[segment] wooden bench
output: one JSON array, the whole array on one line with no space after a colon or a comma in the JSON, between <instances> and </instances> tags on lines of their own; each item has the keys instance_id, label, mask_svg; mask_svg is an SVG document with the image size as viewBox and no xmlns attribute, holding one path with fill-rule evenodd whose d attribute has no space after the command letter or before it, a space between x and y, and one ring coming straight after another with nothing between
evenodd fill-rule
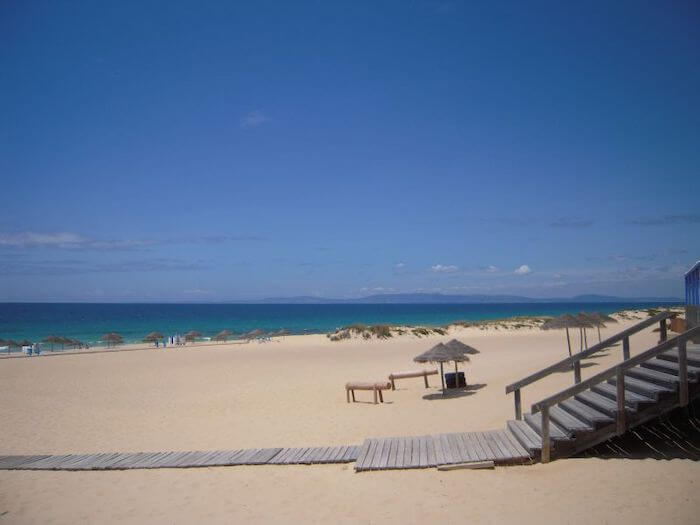
<instances>
[{"instance_id":1,"label":"wooden bench","mask_svg":"<svg viewBox=\"0 0 700 525\"><path fill-rule=\"evenodd\" d=\"M435 370L413 370L415 371L396 372L392 373L388 376L391 383L391 389L395 391L395 380L400 379L422 377L424 378L425 388L429 388L428 379L428 375L437 375L439 371Z\"/></svg>"},{"instance_id":2,"label":"wooden bench","mask_svg":"<svg viewBox=\"0 0 700 525\"><path fill-rule=\"evenodd\" d=\"M349 404L350 400L350 395L352 395L353 402L355 402L355 390L372 390L374 395L374 404L377 404L377 396L383 404L383 399L382 390L387 390L391 388L390 382L350 382L345 384L346 394L346 399Z\"/></svg>"}]
</instances>

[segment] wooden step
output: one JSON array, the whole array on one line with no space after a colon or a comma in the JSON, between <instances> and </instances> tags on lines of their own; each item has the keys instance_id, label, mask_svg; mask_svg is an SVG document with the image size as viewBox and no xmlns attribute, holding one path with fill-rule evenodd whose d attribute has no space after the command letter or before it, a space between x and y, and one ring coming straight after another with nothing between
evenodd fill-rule
<instances>
[{"instance_id":1,"label":"wooden step","mask_svg":"<svg viewBox=\"0 0 700 525\"><path fill-rule=\"evenodd\" d=\"M597 428L604 426L613 422L613 418L573 398L571 398L559 404L560 407L585 423Z\"/></svg>"},{"instance_id":2,"label":"wooden step","mask_svg":"<svg viewBox=\"0 0 700 525\"><path fill-rule=\"evenodd\" d=\"M689 366L700 367L700 351L691 351L688 346L687 351L687 362ZM674 362L678 362L678 349L674 349L667 352L658 355L657 358L660 359Z\"/></svg>"},{"instance_id":3,"label":"wooden step","mask_svg":"<svg viewBox=\"0 0 700 525\"><path fill-rule=\"evenodd\" d=\"M537 434L541 437L542 430L542 416L541 412L534 413L536 414L528 413L524 414L524 419ZM557 425L550 416L550 425L549 432L551 440L570 440L571 436Z\"/></svg>"},{"instance_id":4,"label":"wooden step","mask_svg":"<svg viewBox=\"0 0 700 525\"><path fill-rule=\"evenodd\" d=\"M639 403L655 403L654 399L629 390L625 390L625 405L637 409ZM595 392L609 398L614 401L617 401L617 386L609 383L603 383L594 386L590 389Z\"/></svg>"},{"instance_id":5,"label":"wooden step","mask_svg":"<svg viewBox=\"0 0 700 525\"><path fill-rule=\"evenodd\" d=\"M570 413L559 406L554 406L550 408L550 418L563 430L570 436L575 436L595 430L595 426L580 420Z\"/></svg>"},{"instance_id":6,"label":"wooden step","mask_svg":"<svg viewBox=\"0 0 700 525\"><path fill-rule=\"evenodd\" d=\"M625 389L653 399L658 400L659 396L672 392L672 390L668 388L636 378L625 376ZM608 379L608 383L615 385L617 380L616 377Z\"/></svg>"},{"instance_id":7,"label":"wooden step","mask_svg":"<svg viewBox=\"0 0 700 525\"><path fill-rule=\"evenodd\" d=\"M650 369L676 376L679 376L679 365L677 362L655 358L640 364L641 367ZM700 367L688 366L688 378L689 382L697 382L700 378Z\"/></svg>"},{"instance_id":8,"label":"wooden step","mask_svg":"<svg viewBox=\"0 0 700 525\"><path fill-rule=\"evenodd\" d=\"M617 409L617 403L606 397L589 390L575 395L575 398L583 403L588 405L600 412L602 412L611 417L616 419ZM631 407L629 411L635 411Z\"/></svg>"},{"instance_id":9,"label":"wooden step","mask_svg":"<svg viewBox=\"0 0 700 525\"><path fill-rule=\"evenodd\" d=\"M525 421L509 420L507 423L507 428L520 444L533 456L539 455L541 448L541 438Z\"/></svg>"},{"instance_id":10,"label":"wooden step","mask_svg":"<svg viewBox=\"0 0 700 525\"><path fill-rule=\"evenodd\" d=\"M636 367L626 370L625 375L665 387L675 392L679 380L677 376L646 368Z\"/></svg>"}]
</instances>

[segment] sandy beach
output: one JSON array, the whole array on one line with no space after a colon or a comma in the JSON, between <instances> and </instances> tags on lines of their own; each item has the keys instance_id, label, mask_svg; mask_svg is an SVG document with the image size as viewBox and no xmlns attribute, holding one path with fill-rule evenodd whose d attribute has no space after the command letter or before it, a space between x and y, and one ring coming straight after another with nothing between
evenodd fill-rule
<instances>
[{"instance_id":1,"label":"sandy beach","mask_svg":"<svg viewBox=\"0 0 700 525\"><path fill-rule=\"evenodd\" d=\"M360 444L368 437L501 429L513 415L513 398L504 394L505 385L568 355L564 333L525 328L517 330L453 328L447 336L416 337L408 335L382 340L354 339L332 342L324 335L290 336L265 343L229 344L0 360L1 454L47 454L125 451L164 451ZM488 471L438 472L434 469L412 471L355 473L349 465L241 467L108 472L0 472L0 523L120 522L178 523L250 520L284 523L302 521L417 523L437 519L446 523L473 522L669 523L693 523L700 508L691 498L700 478L700 465L690 460L575 459L545 465L501 467ZM358 393L358 403L346 404L343 385L350 380L383 380L391 372L421 367L411 360L419 353L454 336L482 351L466 365L468 382L475 387L464 396L440 399L436 375L426 391L421 379L401 380L396 391L386 393L386 403L374 406L367 392ZM571 373L558 373L523 390L524 407L571 383ZM617 346L583 365L584 378L621 359ZM659 336L649 329L632 337L632 354L650 347ZM602 331L605 338L635 322L625 320ZM589 341L597 341L597 335L589 332Z\"/></svg>"}]
</instances>

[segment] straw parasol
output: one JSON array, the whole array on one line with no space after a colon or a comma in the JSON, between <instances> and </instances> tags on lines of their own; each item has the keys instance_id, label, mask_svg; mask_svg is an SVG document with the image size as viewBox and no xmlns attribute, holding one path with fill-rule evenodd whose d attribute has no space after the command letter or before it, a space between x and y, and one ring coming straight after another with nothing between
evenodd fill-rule
<instances>
[{"instance_id":1,"label":"straw parasol","mask_svg":"<svg viewBox=\"0 0 700 525\"><path fill-rule=\"evenodd\" d=\"M144 342L150 342L154 343L163 339L164 337L162 333L155 331L154 331L145 336L143 339Z\"/></svg>"},{"instance_id":2,"label":"straw parasol","mask_svg":"<svg viewBox=\"0 0 700 525\"><path fill-rule=\"evenodd\" d=\"M223 330L216 335L212 338L216 341L227 341L233 334L233 332L229 330Z\"/></svg>"},{"instance_id":3,"label":"straw parasol","mask_svg":"<svg viewBox=\"0 0 700 525\"><path fill-rule=\"evenodd\" d=\"M29 339L24 339L20 341L17 344L23 347L26 346L32 346L33 344L33 342L28 340Z\"/></svg>"},{"instance_id":4,"label":"straw parasol","mask_svg":"<svg viewBox=\"0 0 700 525\"><path fill-rule=\"evenodd\" d=\"M259 329L255 329L243 335L242 338L244 338L248 340L249 341L253 339L261 336L265 333L263 330Z\"/></svg>"},{"instance_id":5,"label":"straw parasol","mask_svg":"<svg viewBox=\"0 0 700 525\"><path fill-rule=\"evenodd\" d=\"M282 337L290 334L290 332L288 330L284 329L280 329L279 331L273 332L268 335L271 337Z\"/></svg>"},{"instance_id":6,"label":"straw parasol","mask_svg":"<svg viewBox=\"0 0 700 525\"><path fill-rule=\"evenodd\" d=\"M575 316L580 325L579 327L583 336L582 341L585 341L585 348L588 349L587 338L587 334L586 329L591 328L591 329L595 327L595 325L589 317L585 313L581 312Z\"/></svg>"},{"instance_id":7,"label":"straw parasol","mask_svg":"<svg viewBox=\"0 0 700 525\"><path fill-rule=\"evenodd\" d=\"M184 337L186 342L187 341L194 342L196 338L200 337L202 336L201 332L194 330L192 330L187 333L186 333Z\"/></svg>"},{"instance_id":8,"label":"straw parasol","mask_svg":"<svg viewBox=\"0 0 700 525\"><path fill-rule=\"evenodd\" d=\"M470 360L466 354L449 347L442 343L439 343L427 351L414 358L414 361L420 363L424 363L428 362L440 364L442 387L444 392L445 388L444 375L444 371L443 367L444 363L454 361L455 365L455 374L457 374L458 368L458 362L469 362ZM455 378L455 383L457 384L457 378Z\"/></svg>"},{"instance_id":9,"label":"straw parasol","mask_svg":"<svg viewBox=\"0 0 700 525\"><path fill-rule=\"evenodd\" d=\"M597 327L599 342L601 342L600 328L606 326L606 324L617 324L618 322L616 319L600 312L593 312L589 313L583 313L589 320L593 325Z\"/></svg>"},{"instance_id":10,"label":"straw parasol","mask_svg":"<svg viewBox=\"0 0 700 525\"><path fill-rule=\"evenodd\" d=\"M117 345L123 343L123 337L116 333L107 333L102 336L102 341L106 342L108 347Z\"/></svg>"},{"instance_id":11,"label":"straw parasol","mask_svg":"<svg viewBox=\"0 0 700 525\"><path fill-rule=\"evenodd\" d=\"M475 355L481 353L478 350L456 339L453 339L448 342L444 344L449 348L456 351L460 351L467 355Z\"/></svg>"},{"instance_id":12,"label":"straw parasol","mask_svg":"<svg viewBox=\"0 0 700 525\"><path fill-rule=\"evenodd\" d=\"M577 328L582 329L583 327L592 328L593 326L590 322L583 320L576 316L569 314L564 314L562 315L548 320L539 327L543 330L565 329L566 331L568 350L570 357L572 356L571 343L570 339L569 328ZM583 347L583 337L581 334L581 350Z\"/></svg>"},{"instance_id":13,"label":"straw parasol","mask_svg":"<svg viewBox=\"0 0 700 525\"><path fill-rule=\"evenodd\" d=\"M54 344L64 344L63 342L63 338L59 336L53 335L52 335L45 337L42 341L42 342L51 344L50 348L53 353L54 348Z\"/></svg>"}]
</instances>

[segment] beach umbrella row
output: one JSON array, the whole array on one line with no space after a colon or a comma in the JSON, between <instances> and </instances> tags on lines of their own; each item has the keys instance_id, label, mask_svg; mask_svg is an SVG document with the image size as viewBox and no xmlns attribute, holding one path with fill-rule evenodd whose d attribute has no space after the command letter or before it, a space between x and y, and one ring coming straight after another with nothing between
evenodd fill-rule
<instances>
[{"instance_id":1,"label":"beach umbrella row","mask_svg":"<svg viewBox=\"0 0 700 525\"><path fill-rule=\"evenodd\" d=\"M615 319L599 312L587 313L581 312L575 316L570 314L565 314L551 319L542 324L540 328L544 330L559 329L565 329L567 337L568 351L571 358L572 355L569 328L578 328L580 332L580 351L583 351L585 341L586 348L588 347L586 329L596 327L598 331L599 342L601 342L600 327L604 327L606 323L618 323Z\"/></svg>"}]
</instances>

